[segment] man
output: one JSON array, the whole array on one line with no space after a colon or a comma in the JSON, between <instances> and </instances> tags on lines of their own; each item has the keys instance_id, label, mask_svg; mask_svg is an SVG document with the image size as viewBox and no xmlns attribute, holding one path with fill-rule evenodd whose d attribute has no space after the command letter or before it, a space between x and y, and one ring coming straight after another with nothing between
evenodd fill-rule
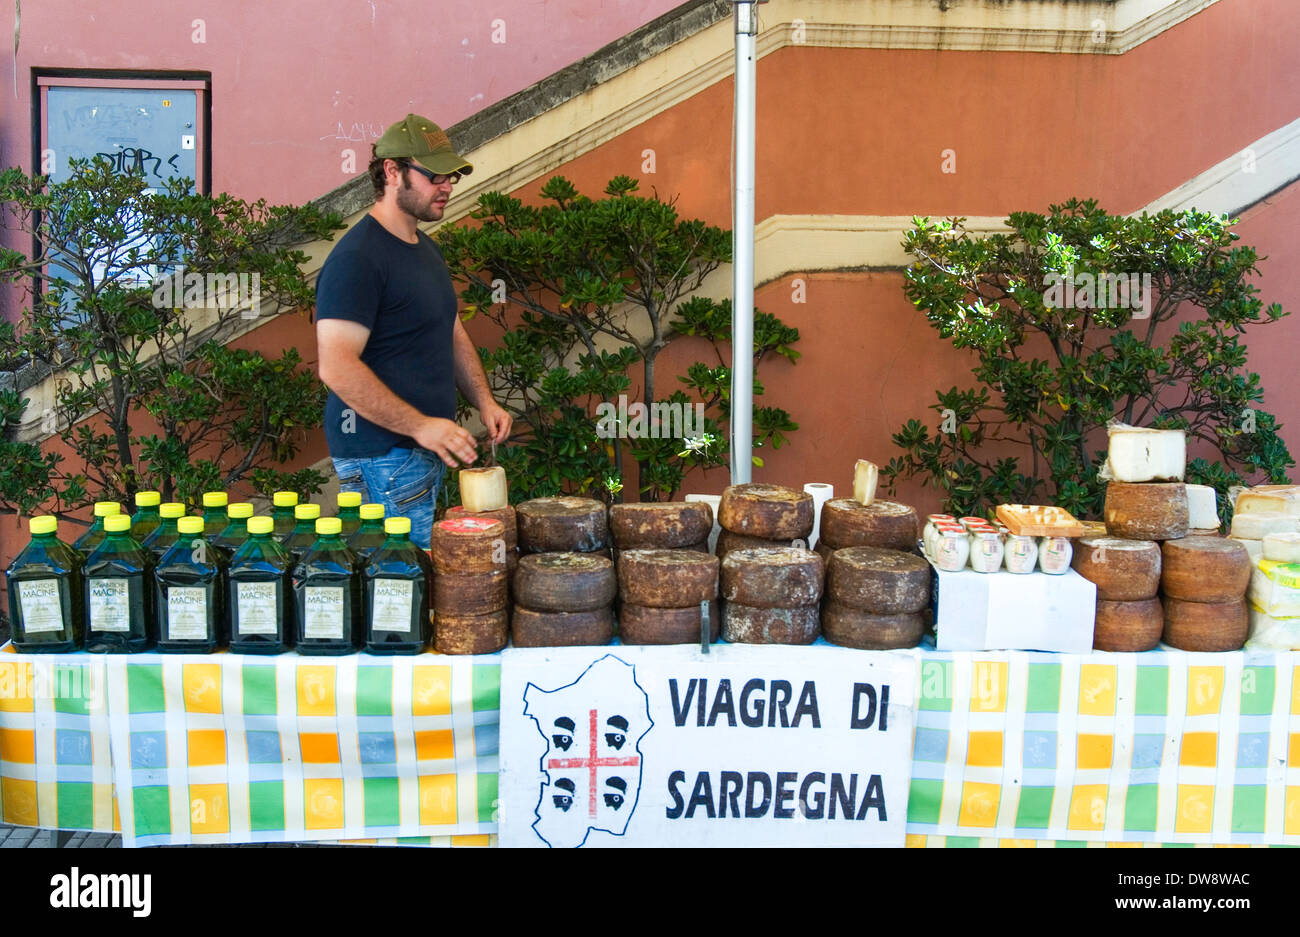
<instances>
[{"instance_id":1,"label":"man","mask_svg":"<svg viewBox=\"0 0 1300 937\"><path fill-rule=\"evenodd\" d=\"M503 443L510 433L512 419L493 399L478 354L458 317L456 295L444 260L433 240L417 229L417 222L440 221L454 184L473 167L455 152L445 133L429 120L410 113L404 120L392 125L374 145L369 172L375 191L375 206L333 248L318 277L316 313L320 379L329 389L324 422L328 446L343 490L361 492L364 501L384 503L386 515L410 517L412 541L428 549L436 496L448 466L470 465L478 456L473 436L455 423L457 387L476 408L493 442Z\"/></svg>"}]
</instances>

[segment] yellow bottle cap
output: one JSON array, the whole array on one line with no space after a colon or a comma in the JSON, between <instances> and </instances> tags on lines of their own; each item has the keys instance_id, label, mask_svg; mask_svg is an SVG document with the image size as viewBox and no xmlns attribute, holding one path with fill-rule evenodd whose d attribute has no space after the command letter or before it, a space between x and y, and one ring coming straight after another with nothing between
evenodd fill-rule
<instances>
[{"instance_id":1,"label":"yellow bottle cap","mask_svg":"<svg viewBox=\"0 0 1300 937\"><path fill-rule=\"evenodd\" d=\"M35 535L39 534L43 535L57 532L57 518L53 516L44 515L31 518L29 527L31 534Z\"/></svg>"},{"instance_id":2,"label":"yellow bottle cap","mask_svg":"<svg viewBox=\"0 0 1300 937\"><path fill-rule=\"evenodd\" d=\"M151 507L160 505L161 496L159 492L155 491L141 491L136 493L135 498L135 505L138 507Z\"/></svg>"},{"instance_id":3,"label":"yellow bottle cap","mask_svg":"<svg viewBox=\"0 0 1300 937\"><path fill-rule=\"evenodd\" d=\"M393 517L385 519L384 526L385 533L390 535L399 534L409 534L411 527L410 519L406 517Z\"/></svg>"},{"instance_id":4,"label":"yellow bottle cap","mask_svg":"<svg viewBox=\"0 0 1300 937\"><path fill-rule=\"evenodd\" d=\"M341 520L335 516L316 519L315 530L318 535L326 535L339 534L341 531Z\"/></svg>"},{"instance_id":5,"label":"yellow bottle cap","mask_svg":"<svg viewBox=\"0 0 1300 937\"><path fill-rule=\"evenodd\" d=\"M360 518L364 520L372 520L384 518L385 510L383 504L375 503L369 503L360 505L359 514Z\"/></svg>"},{"instance_id":6,"label":"yellow bottle cap","mask_svg":"<svg viewBox=\"0 0 1300 937\"><path fill-rule=\"evenodd\" d=\"M186 507L184 503L176 502L168 502L160 505L159 510L161 517L170 519L184 517L186 512Z\"/></svg>"},{"instance_id":7,"label":"yellow bottle cap","mask_svg":"<svg viewBox=\"0 0 1300 937\"><path fill-rule=\"evenodd\" d=\"M116 514L104 518L104 529L109 532L120 532L129 531L131 526L131 519L128 515Z\"/></svg>"},{"instance_id":8,"label":"yellow bottle cap","mask_svg":"<svg viewBox=\"0 0 1300 937\"><path fill-rule=\"evenodd\" d=\"M219 507L223 507L227 505L228 501L228 496L226 492L218 491L203 492L202 499L202 504L204 508Z\"/></svg>"},{"instance_id":9,"label":"yellow bottle cap","mask_svg":"<svg viewBox=\"0 0 1300 937\"><path fill-rule=\"evenodd\" d=\"M232 519L245 519L253 516L254 511L252 503L248 502L236 502L230 503L227 507L227 516Z\"/></svg>"},{"instance_id":10,"label":"yellow bottle cap","mask_svg":"<svg viewBox=\"0 0 1300 937\"><path fill-rule=\"evenodd\" d=\"M250 517L247 522L247 529L249 534L268 534L272 532L274 528L274 519L268 516L260 515Z\"/></svg>"},{"instance_id":11,"label":"yellow bottle cap","mask_svg":"<svg viewBox=\"0 0 1300 937\"><path fill-rule=\"evenodd\" d=\"M337 503L339 507L346 507L350 508L359 507L362 503L362 495L358 492L339 492L337 496Z\"/></svg>"},{"instance_id":12,"label":"yellow bottle cap","mask_svg":"<svg viewBox=\"0 0 1300 937\"><path fill-rule=\"evenodd\" d=\"M320 517L320 505L311 503L296 505L294 510L295 518L299 520L314 520Z\"/></svg>"},{"instance_id":13,"label":"yellow bottle cap","mask_svg":"<svg viewBox=\"0 0 1300 937\"><path fill-rule=\"evenodd\" d=\"M297 505L299 501L299 497L296 492L288 491L278 491L273 494L272 502L275 507L289 507Z\"/></svg>"},{"instance_id":14,"label":"yellow bottle cap","mask_svg":"<svg viewBox=\"0 0 1300 937\"><path fill-rule=\"evenodd\" d=\"M186 516L178 519L177 524L178 531L182 534L199 534L203 532L204 528L204 521L202 517L198 516Z\"/></svg>"},{"instance_id":15,"label":"yellow bottle cap","mask_svg":"<svg viewBox=\"0 0 1300 937\"><path fill-rule=\"evenodd\" d=\"M95 517L105 518L111 516L116 515L121 513L121 507L118 502L104 501L94 503L93 513Z\"/></svg>"}]
</instances>

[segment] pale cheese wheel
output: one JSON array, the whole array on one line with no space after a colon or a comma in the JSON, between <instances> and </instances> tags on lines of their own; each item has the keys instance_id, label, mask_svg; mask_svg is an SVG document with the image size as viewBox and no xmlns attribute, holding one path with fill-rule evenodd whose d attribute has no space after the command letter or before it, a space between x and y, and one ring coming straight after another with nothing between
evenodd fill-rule
<instances>
[{"instance_id":1,"label":"pale cheese wheel","mask_svg":"<svg viewBox=\"0 0 1300 937\"><path fill-rule=\"evenodd\" d=\"M828 600L877 615L894 615L918 612L930 603L932 569L925 560L903 551L871 547L851 547L835 550L828 566L826 593Z\"/></svg>"},{"instance_id":2,"label":"pale cheese wheel","mask_svg":"<svg viewBox=\"0 0 1300 937\"><path fill-rule=\"evenodd\" d=\"M894 614L876 614L828 599L821 611L822 632L827 641L836 645L869 650L882 650L917 647L928 628L930 620L928 609Z\"/></svg>"},{"instance_id":3,"label":"pale cheese wheel","mask_svg":"<svg viewBox=\"0 0 1300 937\"><path fill-rule=\"evenodd\" d=\"M798 607L816 604L822 597L825 568L822 558L813 551L800 548L761 548L731 551L720 561L720 597L727 601L755 607Z\"/></svg>"},{"instance_id":4,"label":"pale cheese wheel","mask_svg":"<svg viewBox=\"0 0 1300 937\"><path fill-rule=\"evenodd\" d=\"M1110 429L1107 464L1110 478L1120 482L1137 483L1156 481L1181 481L1184 476L1186 457L1186 440L1184 430L1159 430L1124 426Z\"/></svg>"},{"instance_id":5,"label":"pale cheese wheel","mask_svg":"<svg viewBox=\"0 0 1300 937\"><path fill-rule=\"evenodd\" d=\"M525 553L552 552L595 552L609 547L609 536L606 505L593 499L567 496L535 498L516 505L519 549Z\"/></svg>"},{"instance_id":6,"label":"pale cheese wheel","mask_svg":"<svg viewBox=\"0 0 1300 937\"><path fill-rule=\"evenodd\" d=\"M435 573L433 578L434 592L434 609L436 613L457 617L494 612L508 607L507 573L504 568L493 572L452 573Z\"/></svg>"},{"instance_id":7,"label":"pale cheese wheel","mask_svg":"<svg viewBox=\"0 0 1300 937\"><path fill-rule=\"evenodd\" d=\"M816 604L797 608L758 608L734 602L722 602L722 634L726 640L733 643L806 645L815 641L820 632L820 612Z\"/></svg>"},{"instance_id":8,"label":"pale cheese wheel","mask_svg":"<svg viewBox=\"0 0 1300 937\"><path fill-rule=\"evenodd\" d=\"M1164 619L1163 642L1181 650L1207 652L1224 652L1238 650L1245 644L1250 623L1245 599L1220 603L1192 602L1166 597L1164 601Z\"/></svg>"},{"instance_id":9,"label":"pale cheese wheel","mask_svg":"<svg viewBox=\"0 0 1300 937\"><path fill-rule=\"evenodd\" d=\"M1181 538L1188 534L1189 521L1186 485L1179 483L1125 483L1112 481L1107 485L1104 510L1107 529L1111 535L1130 539L1162 541Z\"/></svg>"},{"instance_id":10,"label":"pale cheese wheel","mask_svg":"<svg viewBox=\"0 0 1300 937\"><path fill-rule=\"evenodd\" d=\"M482 511L498 510L508 506L508 490L505 472L501 465L483 468L467 469L459 471L459 483L462 505L471 513Z\"/></svg>"},{"instance_id":11,"label":"pale cheese wheel","mask_svg":"<svg viewBox=\"0 0 1300 937\"><path fill-rule=\"evenodd\" d=\"M1245 547L1230 539L1191 536L1175 541L1167 541L1162 546L1161 590L1166 597L1197 602L1221 603L1241 599L1249 588L1252 565Z\"/></svg>"},{"instance_id":12,"label":"pale cheese wheel","mask_svg":"<svg viewBox=\"0 0 1300 937\"><path fill-rule=\"evenodd\" d=\"M505 608L487 613L462 615L434 613L435 650L445 654L486 654L498 651L505 647L508 637L508 613Z\"/></svg>"},{"instance_id":13,"label":"pale cheese wheel","mask_svg":"<svg viewBox=\"0 0 1300 937\"><path fill-rule=\"evenodd\" d=\"M708 539L713 525L713 511L707 502L654 502L648 503L614 504L609 508L609 524L615 548L623 549L654 548L686 548Z\"/></svg>"},{"instance_id":14,"label":"pale cheese wheel","mask_svg":"<svg viewBox=\"0 0 1300 937\"><path fill-rule=\"evenodd\" d=\"M1109 601L1098 598L1094 630L1093 647L1098 650L1116 652L1140 652L1156 648L1160 641L1164 626L1163 604L1158 596L1146 599L1133 601Z\"/></svg>"},{"instance_id":15,"label":"pale cheese wheel","mask_svg":"<svg viewBox=\"0 0 1300 937\"><path fill-rule=\"evenodd\" d=\"M1300 563L1300 533L1277 533L1266 535L1262 540L1262 556L1268 560L1289 563Z\"/></svg>"},{"instance_id":16,"label":"pale cheese wheel","mask_svg":"<svg viewBox=\"0 0 1300 937\"><path fill-rule=\"evenodd\" d=\"M718 514L720 526L727 531L768 539L807 539L812 532L814 519L814 503L811 494L782 486L754 483L728 486L722 494Z\"/></svg>"},{"instance_id":17,"label":"pale cheese wheel","mask_svg":"<svg viewBox=\"0 0 1300 937\"><path fill-rule=\"evenodd\" d=\"M1162 562L1160 546L1155 541L1135 540L1104 536L1098 537L1088 536L1075 541L1071 565L1078 574L1096 585L1098 601L1127 602L1152 599L1159 591Z\"/></svg>"},{"instance_id":18,"label":"pale cheese wheel","mask_svg":"<svg viewBox=\"0 0 1300 937\"><path fill-rule=\"evenodd\" d=\"M819 541L834 549L847 547L866 546L908 551L915 551L918 536L917 516L914 507L887 500L875 500L869 505L863 505L852 499L831 499L822 504Z\"/></svg>"},{"instance_id":19,"label":"pale cheese wheel","mask_svg":"<svg viewBox=\"0 0 1300 937\"><path fill-rule=\"evenodd\" d=\"M610 607L615 597L617 586L612 560L593 554L571 552L524 555L519 562L512 577L513 599L516 604L540 612L578 612Z\"/></svg>"},{"instance_id":20,"label":"pale cheese wheel","mask_svg":"<svg viewBox=\"0 0 1300 937\"><path fill-rule=\"evenodd\" d=\"M697 644L701 641L702 622L700 605L683 608L654 608L620 602L616 604L620 640L626 645L652 645ZM721 627L721 616L717 600L706 603L709 617L710 641L717 641Z\"/></svg>"},{"instance_id":21,"label":"pale cheese wheel","mask_svg":"<svg viewBox=\"0 0 1300 937\"><path fill-rule=\"evenodd\" d=\"M1217 507L1217 492L1212 486L1189 484L1186 486L1189 509L1189 527L1195 530L1218 530L1220 523Z\"/></svg>"},{"instance_id":22,"label":"pale cheese wheel","mask_svg":"<svg viewBox=\"0 0 1300 937\"><path fill-rule=\"evenodd\" d=\"M430 550L435 568L438 573L473 572L490 572L506 568L507 545L504 524L500 521L473 515L462 515L457 517L436 522L433 526Z\"/></svg>"},{"instance_id":23,"label":"pale cheese wheel","mask_svg":"<svg viewBox=\"0 0 1300 937\"><path fill-rule=\"evenodd\" d=\"M620 550L617 568L619 598L624 602L639 606L670 608L686 608L718 597L719 560L715 556L691 550Z\"/></svg>"},{"instance_id":24,"label":"pale cheese wheel","mask_svg":"<svg viewBox=\"0 0 1300 937\"><path fill-rule=\"evenodd\" d=\"M582 611L538 611L515 604L512 614L510 628L514 647L594 646L607 644L613 639L614 625L612 606Z\"/></svg>"},{"instance_id":25,"label":"pale cheese wheel","mask_svg":"<svg viewBox=\"0 0 1300 937\"><path fill-rule=\"evenodd\" d=\"M1234 515L1230 532L1230 536L1236 539L1248 539L1261 540L1268 534L1300 532L1300 518L1274 511L1275 512L1239 513Z\"/></svg>"}]
</instances>

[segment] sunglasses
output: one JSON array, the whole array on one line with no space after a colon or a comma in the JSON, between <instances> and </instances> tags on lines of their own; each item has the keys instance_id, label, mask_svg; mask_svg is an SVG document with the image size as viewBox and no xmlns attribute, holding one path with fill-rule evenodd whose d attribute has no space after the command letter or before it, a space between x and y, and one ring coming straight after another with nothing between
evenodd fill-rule
<instances>
[{"instance_id":1,"label":"sunglasses","mask_svg":"<svg viewBox=\"0 0 1300 937\"><path fill-rule=\"evenodd\" d=\"M440 185L444 183L449 182L454 185L462 178L461 172L456 172L449 174L436 174L418 165L409 162L404 168L410 169L425 177L434 185Z\"/></svg>"}]
</instances>

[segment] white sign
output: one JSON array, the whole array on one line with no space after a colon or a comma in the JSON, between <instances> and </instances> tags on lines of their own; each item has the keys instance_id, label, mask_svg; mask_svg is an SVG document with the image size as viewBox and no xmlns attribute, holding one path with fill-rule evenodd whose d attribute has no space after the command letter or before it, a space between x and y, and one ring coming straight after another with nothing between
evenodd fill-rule
<instances>
[{"instance_id":1,"label":"white sign","mask_svg":"<svg viewBox=\"0 0 1300 937\"><path fill-rule=\"evenodd\" d=\"M502 655L499 830L502 847L652 846L904 845L918 663L914 651L874 653L827 647L714 645L707 656L696 646L508 649Z\"/></svg>"}]
</instances>

